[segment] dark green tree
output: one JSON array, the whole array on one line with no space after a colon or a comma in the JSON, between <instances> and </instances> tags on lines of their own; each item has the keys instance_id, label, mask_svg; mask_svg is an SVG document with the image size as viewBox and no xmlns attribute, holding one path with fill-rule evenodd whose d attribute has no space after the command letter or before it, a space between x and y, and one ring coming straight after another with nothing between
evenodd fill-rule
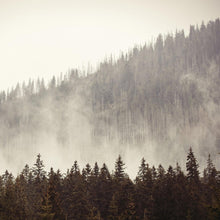
<instances>
[{"instance_id":1,"label":"dark green tree","mask_svg":"<svg viewBox=\"0 0 220 220\"><path fill-rule=\"evenodd\" d=\"M124 165L125 165L123 161L122 160L121 156L119 155L118 159L116 160L115 167L114 177L116 181L120 181L124 179L123 178L125 177L125 173L124 169L125 171Z\"/></svg>"},{"instance_id":2,"label":"dark green tree","mask_svg":"<svg viewBox=\"0 0 220 220\"><path fill-rule=\"evenodd\" d=\"M188 185L187 183L188 189L188 218L197 219L201 219L204 214L205 216L205 211L206 211L205 207L203 205L203 199L201 193L201 183L199 177L199 172L198 168L199 166L193 152L191 147L190 146L189 152L187 156L187 161L186 165L187 173L187 177Z\"/></svg>"}]
</instances>

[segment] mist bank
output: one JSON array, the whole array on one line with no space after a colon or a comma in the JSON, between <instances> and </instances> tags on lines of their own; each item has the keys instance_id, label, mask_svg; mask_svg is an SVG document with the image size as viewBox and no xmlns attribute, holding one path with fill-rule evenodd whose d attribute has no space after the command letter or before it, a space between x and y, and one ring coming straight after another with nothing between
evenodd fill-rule
<instances>
[{"instance_id":1,"label":"mist bank","mask_svg":"<svg viewBox=\"0 0 220 220\"><path fill-rule=\"evenodd\" d=\"M155 43L136 47L126 54L122 54L118 61L111 58L103 62L95 73L83 76L76 70L69 71L68 74L52 78L48 85L45 85L44 80L30 81L17 86L6 92L0 92L0 152L2 164L1 170L10 169L17 173L26 163L32 164L35 156L40 152L48 162L49 166L58 167L65 170L71 166L74 160L78 160L80 164L113 161L120 153L125 160L129 171L133 176L142 156L151 164L174 164L179 163L184 166L186 153L191 145L198 156L199 162L203 167L209 153L212 155L213 161L217 162L220 149L220 30L220 20L216 19L198 27L191 26L187 37L182 30L164 37L160 34Z\"/></svg>"}]
</instances>

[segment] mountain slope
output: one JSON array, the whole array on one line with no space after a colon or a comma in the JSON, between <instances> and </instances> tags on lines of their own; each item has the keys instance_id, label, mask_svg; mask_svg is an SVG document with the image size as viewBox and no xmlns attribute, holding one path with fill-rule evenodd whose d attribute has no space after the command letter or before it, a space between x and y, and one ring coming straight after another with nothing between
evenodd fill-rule
<instances>
[{"instance_id":1,"label":"mountain slope","mask_svg":"<svg viewBox=\"0 0 220 220\"><path fill-rule=\"evenodd\" d=\"M110 155L115 158L115 154L122 153L129 161L133 156L126 152L130 152L138 158L148 154L147 160L160 162L170 160L174 162L184 160L186 152L191 144L200 157L200 161L207 157L208 152L212 153L215 159L220 148L220 20L217 19L199 27L190 26L189 36L185 36L183 31L165 37L159 36L154 44L136 47L127 54L123 54L116 62L112 58L100 64L100 68L94 73L85 77L79 77L78 70L73 70L63 77L57 79L53 77L49 85L45 86L43 80L35 82L30 80L28 84L18 85L5 95L3 91L0 96L0 144L5 163L13 159L22 164L24 157L40 152L59 161L61 165L64 160L72 162L75 158L87 161L92 158L99 157L104 160Z\"/></svg>"}]
</instances>

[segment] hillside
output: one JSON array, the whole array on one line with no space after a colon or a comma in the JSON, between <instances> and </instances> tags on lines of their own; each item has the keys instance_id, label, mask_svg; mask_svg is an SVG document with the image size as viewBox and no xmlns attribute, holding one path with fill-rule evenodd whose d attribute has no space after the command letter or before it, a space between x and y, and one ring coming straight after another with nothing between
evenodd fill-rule
<instances>
[{"instance_id":1,"label":"hillside","mask_svg":"<svg viewBox=\"0 0 220 220\"><path fill-rule=\"evenodd\" d=\"M62 164L62 157L67 161L73 157L87 161L97 155L104 159L110 155L120 153L125 154L130 151L135 156L145 154L147 160L156 160L164 163L168 160L174 162L184 160L186 152L191 145L195 149L200 161L206 160L209 151L215 160L220 149L220 19L198 26L190 26L189 35L185 35L182 30L165 36L159 35L155 43L135 47L128 54L122 54L120 58L116 60L112 58L103 62L95 73L82 77L75 69L66 74L57 78L53 77L47 87L43 80L31 81L27 84L19 85L7 92L0 92L0 143L2 159L6 164L16 161L23 166L24 158L28 155L35 156L37 151L47 155L61 155L58 163Z\"/></svg>"}]
</instances>

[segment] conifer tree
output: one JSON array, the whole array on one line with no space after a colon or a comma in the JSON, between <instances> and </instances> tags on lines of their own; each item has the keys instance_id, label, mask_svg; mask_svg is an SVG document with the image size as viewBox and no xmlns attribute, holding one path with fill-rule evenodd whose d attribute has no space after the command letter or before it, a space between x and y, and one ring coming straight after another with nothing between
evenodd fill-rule
<instances>
[{"instance_id":1,"label":"conifer tree","mask_svg":"<svg viewBox=\"0 0 220 220\"><path fill-rule=\"evenodd\" d=\"M104 163L100 171L99 180L99 194L100 204L99 208L102 218L105 219L107 218L109 204L112 198L113 193L113 189L112 179L108 169L105 163Z\"/></svg>"},{"instance_id":2,"label":"conifer tree","mask_svg":"<svg viewBox=\"0 0 220 220\"><path fill-rule=\"evenodd\" d=\"M141 165L140 165L136 181L144 181L146 177L146 174L147 170L146 163L144 158L142 158Z\"/></svg>"},{"instance_id":3,"label":"conifer tree","mask_svg":"<svg viewBox=\"0 0 220 220\"><path fill-rule=\"evenodd\" d=\"M27 184L27 182L23 174L19 174L21 175L17 177L15 181L15 185L16 201L16 206L15 208L16 212L20 219L26 219L31 218L31 207L28 203Z\"/></svg>"},{"instance_id":4,"label":"conifer tree","mask_svg":"<svg viewBox=\"0 0 220 220\"><path fill-rule=\"evenodd\" d=\"M51 204L51 210L53 214L54 212L54 219L60 220L64 219L64 214L61 205L61 195L62 191L61 186L61 175L59 169L56 174L51 167L51 169L49 174L48 187L48 192L49 200Z\"/></svg>"},{"instance_id":5,"label":"conifer tree","mask_svg":"<svg viewBox=\"0 0 220 220\"><path fill-rule=\"evenodd\" d=\"M120 181L123 180L124 176L125 178L124 165L125 165L122 160L121 156L119 155L118 159L116 161L115 165L115 169L114 176L116 181Z\"/></svg>"},{"instance_id":6,"label":"conifer tree","mask_svg":"<svg viewBox=\"0 0 220 220\"><path fill-rule=\"evenodd\" d=\"M3 201L3 208L4 212L2 218L3 219L13 220L17 218L16 212L17 211L13 208L16 207L16 198L15 187L13 182L13 178L12 174L9 174L7 170L3 176L3 178L5 185L5 191Z\"/></svg>"},{"instance_id":7,"label":"conifer tree","mask_svg":"<svg viewBox=\"0 0 220 220\"><path fill-rule=\"evenodd\" d=\"M198 168L199 166L193 152L191 147L190 146L189 152L187 156L187 161L186 165L187 173L187 178L190 183L200 184L199 183L199 172Z\"/></svg>"},{"instance_id":8,"label":"conifer tree","mask_svg":"<svg viewBox=\"0 0 220 220\"><path fill-rule=\"evenodd\" d=\"M198 168L199 166L193 152L191 147L190 146L189 152L187 156L187 163L186 163L188 187L188 212L188 216L194 219L200 219L203 214L204 214L205 210L203 206L201 194L201 183L199 177L199 172Z\"/></svg>"},{"instance_id":9,"label":"conifer tree","mask_svg":"<svg viewBox=\"0 0 220 220\"><path fill-rule=\"evenodd\" d=\"M42 159L41 161L41 156L39 153L37 156L36 163L35 163L33 168L32 169L32 174L30 173L29 175L31 183L31 190L32 198L31 198L33 206L33 210L34 214L39 213L39 211L41 204L42 197L45 195L46 191L46 187L47 182L46 177L46 173L44 169L44 165ZM33 178L32 176L33 173Z\"/></svg>"},{"instance_id":10,"label":"conifer tree","mask_svg":"<svg viewBox=\"0 0 220 220\"><path fill-rule=\"evenodd\" d=\"M99 199L101 199L99 195L100 193L100 188L99 173L100 175L99 168L97 163L96 161L93 169L91 173L89 185L90 199L91 203L95 208L99 209L101 205L101 200Z\"/></svg>"},{"instance_id":11,"label":"conifer tree","mask_svg":"<svg viewBox=\"0 0 220 220\"><path fill-rule=\"evenodd\" d=\"M42 159L41 161L41 156L39 153L37 156L36 163L34 164L33 171L33 175L35 179L36 182L40 182L44 179L42 178L45 177L46 173L44 170L44 165Z\"/></svg>"},{"instance_id":12,"label":"conifer tree","mask_svg":"<svg viewBox=\"0 0 220 220\"><path fill-rule=\"evenodd\" d=\"M144 209L145 211L145 216L147 216L150 218L152 211L152 202L153 204L152 197L152 192L153 182L152 171L149 166L149 165L145 163L145 159L143 158L141 162L141 166L139 168L138 175L136 179L136 201L138 213L138 214L142 219L144 216Z\"/></svg>"},{"instance_id":13,"label":"conifer tree","mask_svg":"<svg viewBox=\"0 0 220 220\"><path fill-rule=\"evenodd\" d=\"M72 196L72 201L69 207L70 208L68 217L71 219L81 220L82 219L89 220L89 216L90 212L89 213L90 208L86 191L86 187L81 177L79 177L76 181L73 187L71 192L70 193L71 198Z\"/></svg>"}]
</instances>

